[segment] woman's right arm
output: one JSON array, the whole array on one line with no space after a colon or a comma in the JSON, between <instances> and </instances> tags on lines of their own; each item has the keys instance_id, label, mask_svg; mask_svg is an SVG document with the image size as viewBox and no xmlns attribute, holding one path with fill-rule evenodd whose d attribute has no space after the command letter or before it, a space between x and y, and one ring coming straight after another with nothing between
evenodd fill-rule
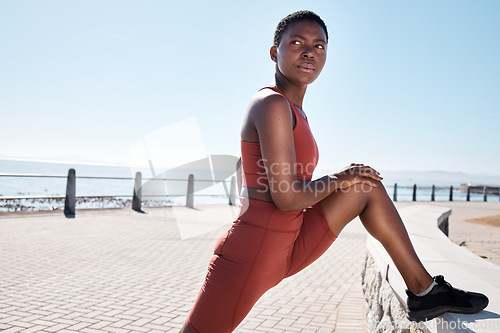
<instances>
[{"instance_id":1,"label":"woman's right arm","mask_svg":"<svg viewBox=\"0 0 500 333\"><path fill-rule=\"evenodd\" d=\"M297 180L296 171L296 161L293 134L293 117L287 100L279 94L269 94L259 98L254 99L249 108L245 125L255 129L260 143L262 158L262 163L265 167L269 185L268 189L275 204L282 210L302 209L315 204L323 199L336 190L346 188L359 183L375 186L381 179L378 173L370 167L359 164L353 164L338 172L310 181L303 181Z\"/></svg>"}]
</instances>

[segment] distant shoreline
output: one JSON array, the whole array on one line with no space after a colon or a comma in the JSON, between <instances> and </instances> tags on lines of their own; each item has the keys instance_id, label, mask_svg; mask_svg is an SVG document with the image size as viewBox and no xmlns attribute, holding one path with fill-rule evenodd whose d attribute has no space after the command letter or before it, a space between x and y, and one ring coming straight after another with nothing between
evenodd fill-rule
<instances>
[{"instance_id":1,"label":"distant shoreline","mask_svg":"<svg viewBox=\"0 0 500 333\"><path fill-rule=\"evenodd\" d=\"M34 158L24 157L14 157L0 156L0 160L11 161L29 162L44 163L61 164L84 165L111 167L119 167L132 168L135 167L128 164L105 162L77 160L53 159Z\"/></svg>"}]
</instances>

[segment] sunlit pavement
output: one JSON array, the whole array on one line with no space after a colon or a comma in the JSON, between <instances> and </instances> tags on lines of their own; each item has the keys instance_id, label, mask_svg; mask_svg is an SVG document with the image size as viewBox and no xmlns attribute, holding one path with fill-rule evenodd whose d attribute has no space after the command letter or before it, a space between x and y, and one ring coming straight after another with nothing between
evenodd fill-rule
<instances>
[{"instance_id":1,"label":"sunlit pavement","mask_svg":"<svg viewBox=\"0 0 500 333\"><path fill-rule=\"evenodd\" d=\"M61 212L0 215L0 331L8 332L178 332L199 291L216 240L231 222L232 210L224 205L197 207L196 211L182 207L145 209L145 215L128 209L78 211L75 219L67 219ZM366 233L357 219L346 228L328 251L312 265L295 276L285 280L262 297L236 332L365 332L364 299L361 288L361 271L366 252ZM227 223L201 235L186 234L181 238L176 219L183 218L184 228L191 218L194 226L207 216L218 216ZM467 209L457 204L455 218L467 213ZM500 205L489 204L498 212ZM450 219L450 238L453 229Z\"/></svg>"}]
</instances>

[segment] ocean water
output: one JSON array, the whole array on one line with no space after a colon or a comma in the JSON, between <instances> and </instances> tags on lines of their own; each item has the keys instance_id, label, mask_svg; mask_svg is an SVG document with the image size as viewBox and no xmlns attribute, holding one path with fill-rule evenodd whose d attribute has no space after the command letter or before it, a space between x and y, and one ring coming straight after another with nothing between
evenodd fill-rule
<instances>
[{"instance_id":1,"label":"ocean water","mask_svg":"<svg viewBox=\"0 0 500 333\"><path fill-rule=\"evenodd\" d=\"M27 161L4 160L0 160L0 174L30 174L51 175L67 177L69 169L75 168L77 177L93 176L112 177L132 177L129 168L124 167L78 164L58 163ZM67 178L0 177L0 195L5 196L65 196ZM77 196L82 195L94 196L101 195L131 195L133 180L123 180L77 179Z\"/></svg>"},{"instance_id":2,"label":"ocean water","mask_svg":"<svg viewBox=\"0 0 500 333\"><path fill-rule=\"evenodd\" d=\"M69 163L59 163L38 161L0 160L0 197L40 196L44 197L59 196L65 196L68 171L72 168L76 171L76 197L82 197L105 196L105 198L79 198L76 209L93 208L108 208L130 206L134 187L135 170L125 166L115 166ZM41 210L64 209L64 200L50 199L18 199L14 200L0 200L0 212L23 210ZM195 204L208 204L227 203L228 201L223 185L219 183L195 194ZM171 196L156 196L143 201L143 206L185 205L187 199L178 192ZM60 178L2 176L6 174L19 175L43 175L60 176ZM78 177L100 177L121 178L123 179L91 179ZM187 179L182 183L187 192ZM147 174L143 178L143 183L147 181ZM165 185L158 181L160 187ZM159 191L165 193L168 191Z\"/></svg>"},{"instance_id":3,"label":"ocean water","mask_svg":"<svg viewBox=\"0 0 500 333\"><path fill-rule=\"evenodd\" d=\"M0 196L6 197L29 196L65 196L67 176L69 169L74 168L76 172L76 197L106 196L107 198L94 198L78 199L77 208L97 208L118 207L131 205L131 199L133 191L135 170L124 166L114 166L33 161L5 160L0 160L0 174L30 174L64 176L62 178L12 177L0 176ZM417 201L431 201L431 186L436 183L435 201L449 201L450 185L454 185L453 201L466 201L466 193L459 191L459 183L452 184L438 183L431 181L420 180L417 184ZM34 199L13 200L0 200L0 211L48 209L64 209L64 200ZM223 184L219 183L201 191L195 193L195 204L206 204L227 203L228 199ZM398 185L397 196L398 201L412 201L413 182L398 179L393 181L389 180L384 181L388 194L393 198L394 184L397 180ZM156 197L145 202L145 206L150 205L184 205L186 198L177 192L175 196ZM471 201L483 201L483 194L471 194ZM126 179L88 179L79 177L121 177ZM489 194L488 201L499 201L498 195ZM187 189L187 181L179 186ZM231 180L227 179L226 188Z\"/></svg>"}]
</instances>

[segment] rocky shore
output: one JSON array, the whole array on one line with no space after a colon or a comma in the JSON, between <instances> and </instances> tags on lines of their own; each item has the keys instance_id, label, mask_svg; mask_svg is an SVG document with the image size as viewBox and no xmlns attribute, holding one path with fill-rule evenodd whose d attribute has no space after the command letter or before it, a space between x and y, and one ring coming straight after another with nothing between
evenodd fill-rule
<instances>
[{"instance_id":1,"label":"rocky shore","mask_svg":"<svg viewBox=\"0 0 500 333\"><path fill-rule=\"evenodd\" d=\"M39 211L64 210L64 199L46 198L26 199L0 199L0 213L27 211ZM131 206L132 200L127 198L109 197L85 197L81 198L77 198L76 209L89 209L112 208L119 208ZM143 201L141 206L148 207L160 207L171 206L175 204L172 200L163 200L161 201Z\"/></svg>"}]
</instances>

